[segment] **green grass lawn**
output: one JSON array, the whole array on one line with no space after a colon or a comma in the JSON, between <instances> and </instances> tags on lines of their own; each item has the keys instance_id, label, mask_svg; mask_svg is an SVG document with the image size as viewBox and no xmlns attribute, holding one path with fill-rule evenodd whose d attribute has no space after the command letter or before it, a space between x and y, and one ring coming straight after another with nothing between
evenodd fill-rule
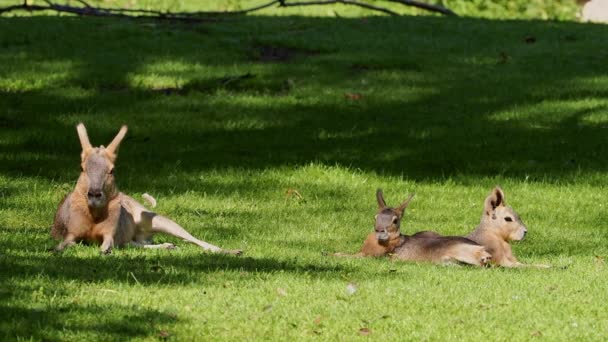
<instances>
[{"instance_id":1,"label":"green grass lawn","mask_svg":"<svg viewBox=\"0 0 608 342\"><path fill-rule=\"evenodd\" d=\"M0 340L347 340L361 339L388 340L605 340L608 333L607 204L608 166L608 27L567 22L533 21L493 21L472 18L402 17L339 18L259 15L206 24L181 24L44 16L0 18ZM178 250L116 249L111 256L100 257L97 246L78 245L57 256L45 251L56 243L48 235L58 201L74 187L79 170L79 144L74 125L84 121L94 145L107 144L124 122L130 129L119 153L116 176L120 190L139 198L146 191L158 199L157 211L176 220L196 236L225 248L244 248L244 257L204 254L194 246L160 235L156 241L178 243ZM357 251L373 224L376 188L383 188L388 202L394 204L417 192L401 228L407 233L431 229L446 234L467 234L479 221L485 196L496 183L504 188L508 200L529 227L528 239L513 246L521 262L554 264L549 270L453 267L395 262L384 259L335 259L325 253ZM299 191L304 199L285 195L290 188Z\"/></svg>"}]
</instances>

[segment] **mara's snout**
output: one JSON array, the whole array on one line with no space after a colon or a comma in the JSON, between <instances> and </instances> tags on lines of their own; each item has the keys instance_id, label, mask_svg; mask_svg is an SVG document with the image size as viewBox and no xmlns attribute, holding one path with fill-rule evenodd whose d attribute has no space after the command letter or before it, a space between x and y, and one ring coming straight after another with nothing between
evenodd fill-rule
<instances>
[{"instance_id":1,"label":"mara's snout","mask_svg":"<svg viewBox=\"0 0 608 342\"><path fill-rule=\"evenodd\" d=\"M524 226L525 227L521 227L514 235L516 236L512 236L512 240L516 241L520 241L525 239L524 238L526 237L528 231L526 227Z\"/></svg>"},{"instance_id":2,"label":"mara's snout","mask_svg":"<svg viewBox=\"0 0 608 342\"><path fill-rule=\"evenodd\" d=\"M379 242L385 242L389 240L389 234L386 232L376 232L376 236Z\"/></svg>"},{"instance_id":3,"label":"mara's snout","mask_svg":"<svg viewBox=\"0 0 608 342\"><path fill-rule=\"evenodd\" d=\"M89 190L87 194L87 198L89 207L94 208L100 208L105 206L106 204L105 194L100 190Z\"/></svg>"}]
</instances>

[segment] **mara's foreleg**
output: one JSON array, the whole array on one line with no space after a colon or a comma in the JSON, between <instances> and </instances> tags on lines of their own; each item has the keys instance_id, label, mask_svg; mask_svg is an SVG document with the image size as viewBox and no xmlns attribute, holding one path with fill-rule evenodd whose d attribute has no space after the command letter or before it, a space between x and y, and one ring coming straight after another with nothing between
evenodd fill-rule
<instances>
[{"instance_id":1,"label":"mara's foreleg","mask_svg":"<svg viewBox=\"0 0 608 342\"><path fill-rule=\"evenodd\" d=\"M111 254L112 249L115 245L119 247L131 240L134 233L132 224L129 224L131 217L126 210L122 207L119 196L108 203L108 216L103 222L96 225L94 231L101 235L103 239L100 249L102 254Z\"/></svg>"},{"instance_id":2,"label":"mara's foreleg","mask_svg":"<svg viewBox=\"0 0 608 342\"><path fill-rule=\"evenodd\" d=\"M100 252L103 254L111 254L111 251L114 245L114 240L113 233L111 232L103 235L103 240L100 248Z\"/></svg>"},{"instance_id":3,"label":"mara's foreleg","mask_svg":"<svg viewBox=\"0 0 608 342\"><path fill-rule=\"evenodd\" d=\"M497 265L504 267L510 268L514 268L524 266L516 258L513 254L511 247L507 241L501 241L499 248L494 248L495 259L494 260Z\"/></svg>"},{"instance_id":4,"label":"mara's foreleg","mask_svg":"<svg viewBox=\"0 0 608 342\"><path fill-rule=\"evenodd\" d=\"M199 240L186 231L185 229L175 222L163 216L150 212L142 212L142 221L147 215L151 220L151 231L154 233L160 232L174 236L197 245L207 251L216 252L220 252L239 255L243 252L240 250L226 250L206 242Z\"/></svg>"},{"instance_id":5,"label":"mara's foreleg","mask_svg":"<svg viewBox=\"0 0 608 342\"><path fill-rule=\"evenodd\" d=\"M525 264L518 261L506 260L503 261L503 262L499 264L500 266L510 268L520 268L524 267L541 268L551 268L551 266L550 265L540 264Z\"/></svg>"},{"instance_id":6,"label":"mara's foreleg","mask_svg":"<svg viewBox=\"0 0 608 342\"><path fill-rule=\"evenodd\" d=\"M506 247L505 255L506 259L501 266L508 267L523 267L544 268L551 268L551 266L550 265L540 264L526 264L519 262L512 252L511 246L507 244L507 249Z\"/></svg>"}]
</instances>

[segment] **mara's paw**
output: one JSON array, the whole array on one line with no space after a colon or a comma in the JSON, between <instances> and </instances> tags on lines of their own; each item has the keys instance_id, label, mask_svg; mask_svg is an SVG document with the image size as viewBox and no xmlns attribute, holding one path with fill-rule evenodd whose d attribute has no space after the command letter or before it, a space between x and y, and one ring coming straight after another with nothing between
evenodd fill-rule
<instances>
[{"instance_id":1,"label":"mara's paw","mask_svg":"<svg viewBox=\"0 0 608 342\"><path fill-rule=\"evenodd\" d=\"M480 258L480 263L482 266L486 266L489 265L492 259L492 257L490 254L486 253L484 253Z\"/></svg>"},{"instance_id":2,"label":"mara's paw","mask_svg":"<svg viewBox=\"0 0 608 342\"><path fill-rule=\"evenodd\" d=\"M175 249L178 247L174 244L172 243L163 243L162 245L161 243L161 248L166 249L171 249L169 250Z\"/></svg>"},{"instance_id":3,"label":"mara's paw","mask_svg":"<svg viewBox=\"0 0 608 342\"><path fill-rule=\"evenodd\" d=\"M240 256L244 253L243 252L241 249L236 249L232 250L222 250L223 253L231 255Z\"/></svg>"}]
</instances>

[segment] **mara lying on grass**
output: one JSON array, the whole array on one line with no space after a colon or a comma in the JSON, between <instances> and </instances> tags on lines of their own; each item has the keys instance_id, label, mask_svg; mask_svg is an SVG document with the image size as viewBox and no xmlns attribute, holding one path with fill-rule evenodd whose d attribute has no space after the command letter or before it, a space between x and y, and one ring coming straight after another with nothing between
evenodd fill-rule
<instances>
[{"instance_id":1,"label":"mara lying on grass","mask_svg":"<svg viewBox=\"0 0 608 342\"><path fill-rule=\"evenodd\" d=\"M114 165L119 145L128 130L124 125L108 147L91 147L85 127L82 123L76 126L82 148L81 159L81 172L74 190L62 200L57 210L51 235L56 239L63 239L53 250L60 251L80 241L100 243L102 254L110 253L113 246L133 245L148 248L175 248L173 244L168 243L154 245L151 238L154 233L165 233L195 244L208 251L241 254L240 250L226 250L195 238L174 221L150 211L131 197L117 191L114 176Z\"/></svg>"},{"instance_id":2,"label":"mara lying on grass","mask_svg":"<svg viewBox=\"0 0 608 342\"><path fill-rule=\"evenodd\" d=\"M441 236L433 232L420 232L410 236L402 234L400 230L400 224L405 210L413 196L413 194L397 208L387 207L381 190L377 190L378 213L375 222L375 231L369 234L359 253L354 255L359 257L392 255L396 259L411 261L424 261L436 263L462 263L480 266L486 265L491 260L491 255L485 251L484 247L469 239L462 237ZM347 254L337 253L336 256L347 256Z\"/></svg>"},{"instance_id":3,"label":"mara lying on grass","mask_svg":"<svg viewBox=\"0 0 608 342\"><path fill-rule=\"evenodd\" d=\"M469 239L483 245L492 256L492 263L505 267L518 267L523 266L550 267L546 265L526 265L519 262L513 254L510 244L511 241L520 241L524 239L528 231L517 213L510 207L506 205L504 192L500 187L496 186L485 200L484 204L484 208L480 223L475 230L466 236Z\"/></svg>"}]
</instances>

